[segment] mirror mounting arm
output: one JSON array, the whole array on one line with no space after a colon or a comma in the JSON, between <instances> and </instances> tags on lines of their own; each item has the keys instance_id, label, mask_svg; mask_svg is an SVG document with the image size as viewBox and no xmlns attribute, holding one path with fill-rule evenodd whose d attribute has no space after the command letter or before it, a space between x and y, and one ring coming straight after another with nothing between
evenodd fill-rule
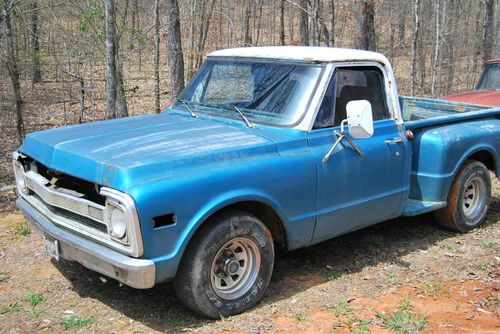
<instances>
[{"instance_id":1,"label":"mirror mounting arm","mask_svg":"<svg viewBox=\"0 0 500 334\"><path fill-rule=\"evenodd\" d=\"M362 158L365 156L363 154L359 149L351 140L351 139L344 134L343 127L344 122L347 122L347 120L343 120L341 124L341 133L337 132L339 131L335 131L335 132L337 139L333 145L324 157L323 158L321 163L326 164L337 145L343 140L341 139L346 139L351 146L358 155Z\"/></svg>"}]
</instances>

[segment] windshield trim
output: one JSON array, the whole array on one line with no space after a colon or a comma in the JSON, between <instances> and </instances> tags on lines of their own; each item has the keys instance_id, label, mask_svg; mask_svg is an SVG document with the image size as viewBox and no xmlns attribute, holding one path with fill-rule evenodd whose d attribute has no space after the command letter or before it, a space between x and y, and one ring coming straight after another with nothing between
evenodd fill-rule
<instances>
[{"instance_id":1,"label":"windshield trim","mask_svg":"<svg viewBox=\"0 0 500 334\"><path fill-rule=\"evenodd\" d=\"M307 61L285 60L264 58L248 57L236 57L216 56L207 57L207 61L239 62L246 63L269 63L274 64L279 63L300 66L314 66L320 68L320 71L304 109L295 122L288 124L279 124L257 120L249 117L252 123L262 125L280 128L294 128L302 122L309 110L317 89L323 78L327 64L329 63L321 62ZM236 120L242 122L241 117L233 117L233 113L222 114L205 110L196 110L196 112L223 118ZM179 96L182 99L185 89L201 75L201 71L198 70L194 76L191 79Z\"/></svg>"}]
</instances>

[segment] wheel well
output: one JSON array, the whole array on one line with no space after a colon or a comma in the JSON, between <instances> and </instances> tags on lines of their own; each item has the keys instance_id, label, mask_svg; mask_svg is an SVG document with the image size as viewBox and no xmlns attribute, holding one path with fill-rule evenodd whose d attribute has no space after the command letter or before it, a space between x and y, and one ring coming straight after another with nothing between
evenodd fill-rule
<instances>
[{"instance_id":1,"label":"wheel well","mask_svg":"<svg viewBox=\"0 0 500 334\"><path fill-rule=\"evenodd\" d=\"M247 212L253 215L259 219L270 231L272 235L274 242L283 250L287 250L287 243L285 230L282 222L280 218L273 209L269 206L261 202L253 201L245 201L241 202L235 203L221 209L211 215L207 220L208 221L213 217L222 213L228 210L235 209Z\"/></svg>"},{"instance_id":2,"label":"wheel well","mask_svg":"<svg viewBox=\"0 0 500 334\"><path fill-rule=\"evenodd\" d=\"M468 159L482 162L486 167L489 170L495 173L495 176L497 173L495 163L495 161L492 154L488 151L483 150L475 153L468 157Z\"/></svg>"}]
</instances>

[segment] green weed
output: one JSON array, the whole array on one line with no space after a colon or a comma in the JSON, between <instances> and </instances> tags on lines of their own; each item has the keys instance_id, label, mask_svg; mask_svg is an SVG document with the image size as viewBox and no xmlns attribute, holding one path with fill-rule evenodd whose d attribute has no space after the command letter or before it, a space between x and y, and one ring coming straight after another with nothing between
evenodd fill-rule
<instances>
[{"instance_id":1,"label":"green weed","mask_svg":"<svg viewBox=\"0 0 500 334\"><path fill-rule=\"evenodd\" d=\"M483 243L481 244L483 248L488 249L494 248L496 244L494 243L496 242L488 241L483 241L485 242L481 242Z\"/></svg>"},{"instance_id":2,"label":"green weed","mask_svg":"<svg viewBox=\"0 0 500 334\"><path fill-rule=\"evenodd\" d=\"M45 301L45 297L41 294L34 294L30 293L28 296L28 301L32 307L35 307Z\"/></svg>"},{"instance_id":3,"label":"green weed","mask_svg":"<svg viewBox=\"0 0 500 334\"><path fill-rule=\"evenodd\" d=\"M31 229L27 222L25 221L21 222L19 222L15 225L14 229L16 233L22 236L27 236L31 234Z\"/></svg>"},{"instance_id":4,"label":"green weed","mask_svg":"<svg viewBox=\"0 0 500 334\"><path fill-rule=\"evenodd\" d=\"M10 305L7 307L0 310L0 315L4 315L5 314L18 312L22 311L22 307L19 302L20 301L16 301L15 303Z\"/></svg>"},{"instance_id":5,"label":"green weed","mask_svg":"<svg viewBox=\"0 0 500 334\"><path fill-rule=\"evenodd\" d=\"M347 315L351 313L351 311L349 307L348 302L344 300L340 300L337 305L334 309L333 311L335 315L337 317L341 315Z\"/></svg>"},{"instance_id":6,"label":"green weed","mask_svg":"<svg viewBox=\"0 0 500 334\"><path fill-rule=\"evenodd\" d=\"M92 324L96 323L96 319L92 317L81 317L74 315L72 315L68 317L63 319L62 320L61 322L65 329L78 328L83 328Z\"/></svg>"},{"instance_id":7,"label":"green weed","mask_svg":"<svg viewBox=\"0 0 500 334\"><path fill-rule=\"evenodd\" d=\"M328 272L323 274L323 279L326 281L334 281L338 280L342 277L342 273L340 272Z\"/></svg>"},{"instance_id":8,"label":"green weed","mask_svg":"<svg viewBox=\"0 0 500 334\"><path fill-rule=\"evenodd\" d=\"M399 277L393 272L391 272L387 274L388 279L392 280L393 281L397 279Z\"/></svg>"},{"instance_id":9,"label":"green weed","mask_svg":"<svg viewBox=\"0 0 500 334\"><path fill-rule=\"evenodd\" d=\"M377 317L382 320L383 324L387 329L392 330L398 333L415 333L420 331L425 328L427 324L427 320L423 317L416 315L413 306L406 298L398 305L398 309L388 314L382 313L377 313Z\"/></svg>"},{"instance_id":10,"label":"green weed","mask_svg":"<svg viewBox=\"0 0 500 334\"><path fill-rule=\"evenodd\" d=\"M484 271L488 271L490 265L488 261L477 261L475 264L476 268L477 268Z\"/></svg>"}]
</instances>

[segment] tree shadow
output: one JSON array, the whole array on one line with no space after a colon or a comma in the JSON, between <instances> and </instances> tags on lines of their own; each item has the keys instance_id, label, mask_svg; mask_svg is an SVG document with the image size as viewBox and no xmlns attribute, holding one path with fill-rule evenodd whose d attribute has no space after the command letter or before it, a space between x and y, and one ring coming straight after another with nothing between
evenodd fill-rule
<instances>
[{"instance_id":1,"label":"tree shadow","mask_svg":"<svg viewBox=\"0 0 500 334\"><path fill-rule=\"evenodd\" d=\"M404 267L410 266L403 259L405 255L420 250L425 250L443 240L454 237L458 234L443 229L433 224L430 214L412 218L402 218L385 222L303 249L279 255L276 260L272 281L263 299L256 307L280 301L327 281L330 274L338 272L343 278L369 267L375 267L380 264L394 264ZM101 275L85 268L77 263L63 260L59 263L53 262L56 267L72 284L75 291L82 297L95 299L122 313L128 317L158 331L174 331L196 328L213 322L198 316L189 310L178 300L171 283L164 283L147 290L137 290L124 285L120 286L115 280L108 278L103 280ZM498 221L498 214L500 210L500 201L493 201L485 226L491 225ZM312 273L318 274L326 280L303 280Z\"/></svg>"}]
</instances>

